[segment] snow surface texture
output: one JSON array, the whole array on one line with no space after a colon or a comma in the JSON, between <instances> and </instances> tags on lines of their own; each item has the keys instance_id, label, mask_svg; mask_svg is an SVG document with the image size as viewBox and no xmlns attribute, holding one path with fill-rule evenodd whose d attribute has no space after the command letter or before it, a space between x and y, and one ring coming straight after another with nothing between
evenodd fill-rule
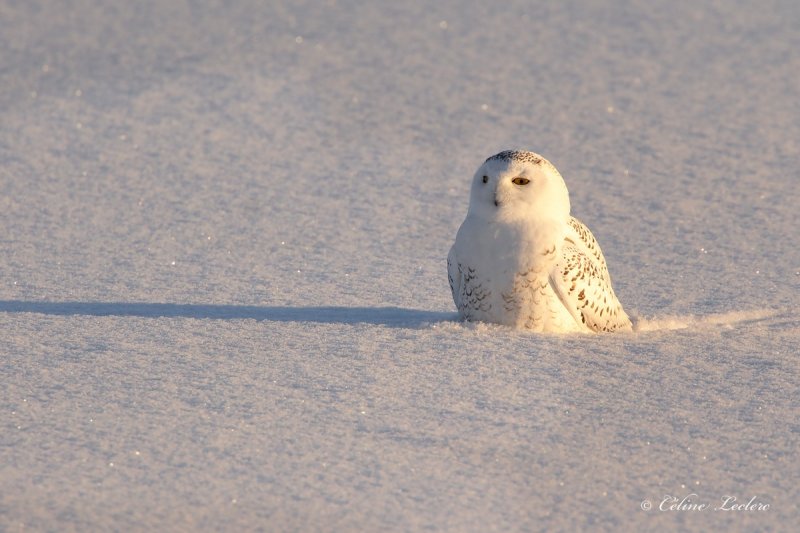
<instances>
[{"instance_id":1,"label":"snow surface texture","mask_svg":"<svg viewBox=\"0 0 800 533\"><path fill-rule=\"evenodd\" d=\"M798 291L800 283L800 53L800 11L793 0L746 2L506 2L501 9L488 3L443 1L431 6L363 2L193 2L3 1L0 9L0 530L520 531L593 529L788 530L800 522L800 407ZM572 213L593 229L613 273L615 291L641 331L618 335L539 335L456 321L445 272L445 257L466 211L470 178L485 157L511 147L535 150L557 165L572 193ZM665 494L718 506L723 495L770 504L763 512L659 511Z\"/></svg>"}]
</instances>

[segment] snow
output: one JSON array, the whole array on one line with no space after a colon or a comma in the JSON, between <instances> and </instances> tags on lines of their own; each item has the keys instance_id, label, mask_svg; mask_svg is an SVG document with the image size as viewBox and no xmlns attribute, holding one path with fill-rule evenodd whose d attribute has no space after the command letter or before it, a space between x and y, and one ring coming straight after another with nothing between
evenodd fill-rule
<instances>
[{"instance_id":1,"label":"snow","mask_svg":"<svg viewBox=\"0 0 800 533\"><path fill-rule=\"evenodd\" d=\"M310 1L290 3L72 0L68 2L3 2L0 9L0 530L266 530L273 531L786 530L800 521L799 410L800 162L800 13L792 1L526 3L439 2L434 5ZM487 156L508 148L532 149L554 162L569 186L574 214L592 228L606 255L617 295L637 321L638 332L622 335L537 335L489 325L458 323L447 285L445 257L467 208L470 175ZM725 495L769 504L767 511L660 511L667 495L719 507Z\"/></svg>"}]
</instances>

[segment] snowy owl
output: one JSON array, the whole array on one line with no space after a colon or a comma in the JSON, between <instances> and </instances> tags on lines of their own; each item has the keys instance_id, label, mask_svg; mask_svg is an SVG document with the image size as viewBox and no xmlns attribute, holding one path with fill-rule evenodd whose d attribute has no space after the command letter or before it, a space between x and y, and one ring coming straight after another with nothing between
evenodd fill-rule
<instances>
[{"instance_id":1,"label":"snowy owl","mask_svg":"<svg viewBox=\"0 0 800 533\"><path fill-rule=\"evenodd\" d=\"M600 332L632 329L631 322L614 293L605 260L596 239L584 224L570 215L570 200L565 182L554 166L538 154L525 151L504 151L487 159L475 173L467 216L459 229L447 259L448 276L453 298L462 319L497 323L542 332Z\"/></svg>"}]
</instances>

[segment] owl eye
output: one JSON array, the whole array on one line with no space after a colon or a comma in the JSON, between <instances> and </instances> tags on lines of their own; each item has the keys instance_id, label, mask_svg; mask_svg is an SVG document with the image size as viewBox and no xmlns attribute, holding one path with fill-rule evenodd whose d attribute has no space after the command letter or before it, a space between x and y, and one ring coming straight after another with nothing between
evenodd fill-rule
<instances>
[{"instance_id":1,"label":"owl eye","mask_svg":"<svg viewBox=\"0 0 800 533\"><path fill-rule=\"evenodd\" d=\"M521 177L517 177L512 180L514 184L522 186L523 185L527 185L530 181L529 179Z\"/></svg>"},{"instance_id":2,"label":"owl eye","mask_svg":"<svg viewBox=\"0 0 800 533\"><path fill-rule=\"evenodd\" d=\"M487 175L484 175L482 178L482 183L487 184L489 179Z\"/></svg>"}]
</instances>

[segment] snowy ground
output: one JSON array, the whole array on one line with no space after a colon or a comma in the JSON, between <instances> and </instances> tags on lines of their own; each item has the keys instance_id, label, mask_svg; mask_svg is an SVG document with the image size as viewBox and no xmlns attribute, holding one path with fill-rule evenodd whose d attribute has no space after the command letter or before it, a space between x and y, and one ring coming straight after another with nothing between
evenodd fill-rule
<instances>
[{"instance_id":1,"label":"snowy ground","mask_svg":"<svg viewBox=\"0 0 800 533\"><path fill-rule=\"evenodd\" d=\"M155 1L0 1L0 530L524 531L593 529L790 530L800 522L800 361L800 308L800 13L794 1L671 2L437 2L433 6L345 1L284 3ZM574 214L590 225L607 255L617 294L645 332L610 336L544 336L455 322L444 261L467 206L469 178L485 157L508 147L541 152L560 169L570 187ZM715 511L725 494L770 505L765 511ZM660 511L666 494L712 506L702 511Z\"/></svg>"}]
</instances>

